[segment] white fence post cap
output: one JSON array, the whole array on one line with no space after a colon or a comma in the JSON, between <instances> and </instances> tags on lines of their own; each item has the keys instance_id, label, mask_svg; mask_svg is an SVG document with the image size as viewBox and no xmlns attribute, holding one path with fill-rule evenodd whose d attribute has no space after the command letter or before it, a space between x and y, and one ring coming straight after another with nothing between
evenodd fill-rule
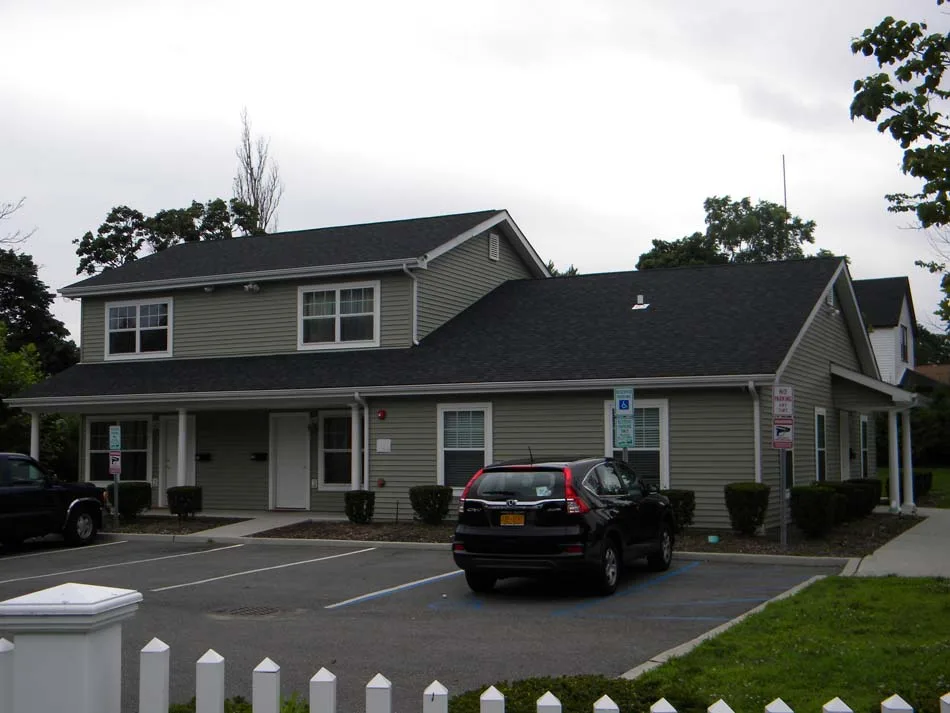
<instances>
[{"instance_id":1,"label":"white fence post cap","mask_svg":"<svg viewBox=\"0 0 950 713\"><path fill-rule=\"evenodd\" d=\"M899 695L894 694L881 703L881 709L882 713L886 713L889 711L913 711L913 707Z\"/></svg>"},{"instance_id":2,"label":"white fence post cap","mask_svg":"<svg viewBox=\"0 0 950 713\"><path fill-rule=\"evenodd\" d=\"M708 713L734 713L733 709L722 699L717 700L717 701L707 708Z\"/></svg>"},{"instance_id":3,"label":"white fence post cap","mask_svg":"<svg viewBox=\"0 0 950 713\"><path fill-rule=\"evenodd\" d=\"M254 672L263 673L275 673L280 671L280 666L267 656L255 667Z\"/></svg>"},{"instance_id":4,"label":"white fence post cap","mask_svg":"<svg viewBox=\"0 0 950 713\"><path fill-rule=\"evenodd\" d=\"M551 692L547 690L536 702L536 707L537 711L561 711L561 703L557 697Z\"/></svg>"},{"instance_id":5,"label":"white fence post cap","mask_svg":"<svg viewBox=\"0 0 950 713\"><path fill-rule=\"evenodd\" d=\"M199 664L215 664L224 662L224 657L222 656L212 649L209 649L206 653L199 658L197 662Z\"/></svg>"},{"instance_id":6,"label":"white fence post cap","mask_svg":"<svg viewBox=\"0 0 950 713\"><path fill-rule=\"evenodd\" d=\"M310 680L313 682L331 682L336 681L336 676L325 667L321 667L318 672L313 675Z\"/></svg>"},{"instance_id":7,"label":"white fence post cap","mask_svg":"<svg viewBox=\"0 0 950 713\"><path fill-rule=\"evenodd\" d=\"M3 628L11 632L52 630L87 631L133 616L143 598L141 593L134 590L73 583L66 583L0 602L0 619L3 623Z\"/></svg>"},{"instance_id":8,"label":"white fence post cap","mask_svg":"<svg viewBox=\"0 0 950 713\"><path fill-rule=\"evenodd\" d=\"M619 713L619 707L609 696L604 695L593 704L594 711L598 713L606 713L610 712L615 713Z\"/></svg>"},{"instance_id":9,"label":"white fence post cap","mask_svg":"<svg viewBox=\"0 0 950 713\"><path fill-rule=\"evenodd\" d=\"M448 693L448 689L442 684L438 680L434 680L424 691L424 695L428 696L433 695L445 695Z\"/></svg>"},{"instance_id":10,"label":"white fence post cap","mask_svg":"<svg viewBox=\"0 0 950 713\"><path fill-rule=\"evenodd\" d=\"M822 709L824 713L853 713L852 709L839 697L835 697L835 698L825 703Z\"/></svg>"},{"instance_id":11,"label":"white fence post cap","mask_svg":"<svg viewBox=\"0 0 950 713\"><path fill-rule=\"evenodd\" d=\"M668 700L665 697L660 699L650 706L650 713L676 713L676 710Z\"/></svg>"},{"instance_id":12,"label":"white fence post cap","mask_svg":"<svg viewBox=\"0 0 950 713\"><path fill-rule=\"evenodd\" d=\"M144 646L141 650L142 653L162 653L169 650L171 648L166 643L156 637L155 637Z\"/></svg>"},{"instance_id":13,"label":"white fence post cap","mask_svg":"<svg viewBox=\"0 0 950 713\"><path fill-rule=\"evenodd\" d=\"M950 692L946 693L940 699L941 709L941 713L950 713Z\"/></svg>"},{"instance_id":14,"label":"white fence post cap","mask_svg":"<svg viewBox=\"0 0 950 713\"><path fill-rule=\"evenodd\" d=\"M369 681L366 688L379 689L391 688L392 686L391 682L386 677L379 673Z\"/></svg>"},{"instance_id":15,"label":"white fence post cap","mask_svg":"<svg viewBox=\"0 0 950 713\"><path fill-rule=\"evenodd\" d=\"M764 707L765 713L794 713L792 709L780 698L776 698Z\"/></svg>"},{"instance_id":16,"label":"white fence post cap","mask_svg":"<svg viewBox=\"0 0 950 713\"><path fill-rule=\"evenodd\" d=\"M14 644L5 638L0 637L0 653L11 651L14 649Z\"/></svg>"},{"instance_id":17,"label":"white fence post cap","mask_svg":"<svg viewBox=\"0 0 950 713\"><path fill-rule=\"evenodd\" d=\"M497 700L504 701L504 696L495 686L491 686L483 692L480 696L480 700L485 701L493 701Z\"/></svg>"}]
</instances>

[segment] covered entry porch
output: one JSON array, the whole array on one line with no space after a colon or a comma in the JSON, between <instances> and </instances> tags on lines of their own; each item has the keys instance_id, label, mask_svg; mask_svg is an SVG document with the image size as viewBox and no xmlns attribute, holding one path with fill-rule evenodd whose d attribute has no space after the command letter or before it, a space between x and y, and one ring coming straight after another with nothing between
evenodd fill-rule
<instances>
[{"instance_id":1,"label":"covered entry porch","mask_svg":"<svg viewBox=\"0 0 950 713\"><path fill-rule=\"evenodd\" d=\"M831 365L833 403L845 419L848 412L886 414L888 430L889 505L891 512L916 512L913 485L913 468L910 411L918 404L916 394L837 365ZM851 429L842 429L842 461L852 446L846 441L846 435ZM860 428L866 428L865 421Z\"/></svg>"}]
</instances>

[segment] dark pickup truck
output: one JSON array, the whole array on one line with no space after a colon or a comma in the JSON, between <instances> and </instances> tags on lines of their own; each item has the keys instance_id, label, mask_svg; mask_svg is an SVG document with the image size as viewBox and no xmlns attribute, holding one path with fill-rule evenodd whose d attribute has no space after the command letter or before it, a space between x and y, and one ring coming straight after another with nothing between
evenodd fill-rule
<instances>
[{"instance_id":1,"label":"dark pickup truck","mask_svg":"<svg viewBox=\"0 0 950 713\"><path fill-rule=\"evenodd\" d=\"M81 546L92 541L101 527L103 510L106 503L105 491L91 483L75 483L60 481L29 456L13 453L0 453L0 543L6 547L16 546L26 539L51 534L62 534L68 543Z\"/></svg>"}]
</instances>

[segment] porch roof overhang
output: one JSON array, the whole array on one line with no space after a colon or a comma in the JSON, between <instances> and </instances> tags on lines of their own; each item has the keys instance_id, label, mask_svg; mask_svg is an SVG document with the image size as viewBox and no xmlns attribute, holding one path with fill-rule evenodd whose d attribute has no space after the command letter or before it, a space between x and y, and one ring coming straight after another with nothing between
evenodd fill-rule
<instances>
[{"instance_id":1,"label":"porch roof overhang","mask_svg":"<svg viewBox=\"0 0 950 713\"><path fill-rule=\"evenodd\" d=\"M835 406L841 409L859 411L885 411L912 408L918 404L917 395L899 387L832 363L830 370L832 377L832 395Z\"/></svg>"}]
</instances>

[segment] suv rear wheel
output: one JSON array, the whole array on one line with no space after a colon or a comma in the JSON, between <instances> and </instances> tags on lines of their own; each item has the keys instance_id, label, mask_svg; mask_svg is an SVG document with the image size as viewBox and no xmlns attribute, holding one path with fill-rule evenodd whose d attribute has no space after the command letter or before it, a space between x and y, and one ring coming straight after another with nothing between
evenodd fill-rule
<instances>
[{"instance_id":1,"label":"suv rear wheel","mask_svg":"<svg viewBox=\"0 0 950 713\"><path fill-rule=\"evenodd\" d=\"M605 543L598 575L596 582L597 590L603 596L611 595L616 591L619 582L621 567L621 556L619 548L613 538L608 538Z\"/></svg>"},{"instance_id":2,"label":"suv rear wheel","mask_svg":"<svg viewBox=\"0 0 950 713\"><path fill-rule=\"evenodd\" d=\"M97 530L95 519L92 513L88 507L77 507L70 515L64 530L64 537L71 545L85 545L92 541L95 537Z\"/></svg>"},{"instance_id":3,"label":"suv rear wheel","mask_svg":"<svg viewBox=\"0 0 950 713\"><path fill-rule=\"evenodd\" d=\"M668 570L672 562L673 542L673 538L672 529L669 523L664 523L661 528L660 535L660 549L647 557L647 563L650 569L654 571L663 571Z\"/></svg>"},{"instance_id":4,"label":"suv rear wheel","mask_svg":"<svg viewBox=\"0 0 950 713\"><path fill-rule=\"evenodd\" d=\"M469 570L465 570L465 575L466 581L470 589L477 593L485 593L491 591L494 587L497 581L497 577L488 573Z\"/></svg>"}]
</instances>

